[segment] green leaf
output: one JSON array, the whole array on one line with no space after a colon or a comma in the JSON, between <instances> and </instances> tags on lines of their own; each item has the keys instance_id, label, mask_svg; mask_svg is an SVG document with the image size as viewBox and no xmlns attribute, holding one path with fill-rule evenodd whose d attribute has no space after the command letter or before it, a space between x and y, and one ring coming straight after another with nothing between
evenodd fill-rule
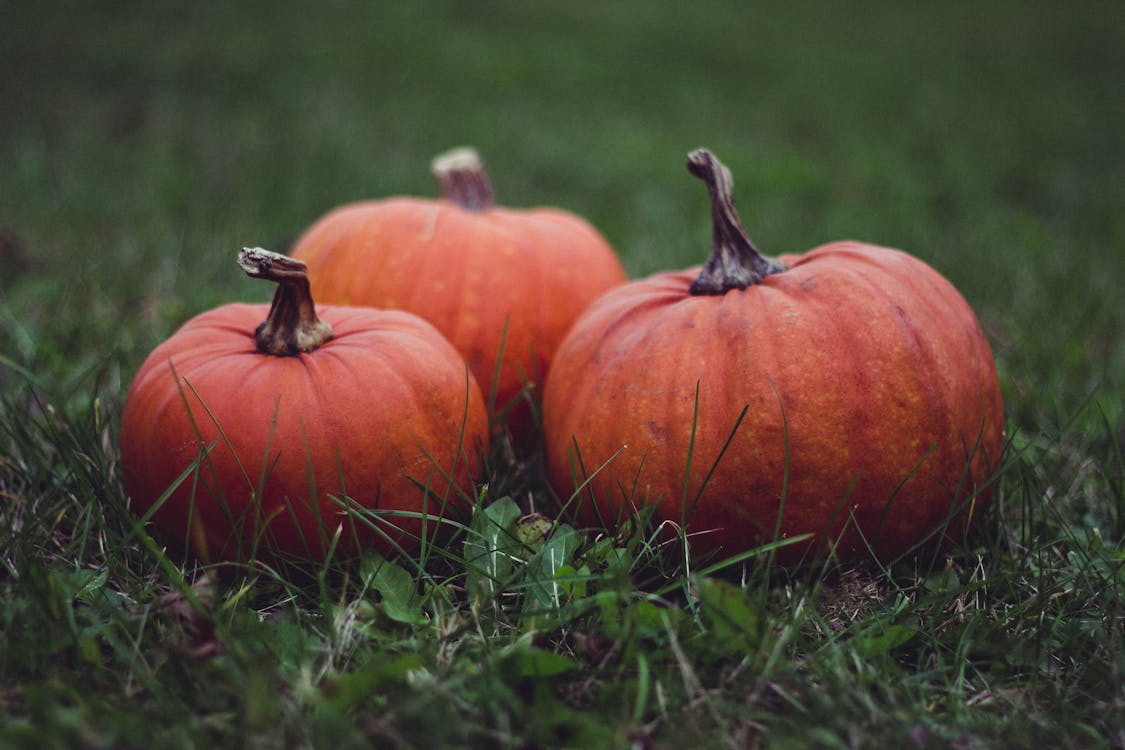
<instances>
[{"instance_id":1,"label":"green leaf","mask_svg":"<svg viewBox=\"0 0 1125 750\"><path fill-rule=\"evenodd\" d=\"M664 642L667 636L667 630L669 623L674 630L678 630L682 616L682 610L674 607L661 606L649 600L641 599L632 603L631 610L637 634L648 639Z\"/></svg>"},{"instance_id":2,"label":"green leaf","mask_svg":"<svg viewBox=\"0 0 1125 750\"><path fill-rule=\"evenodd\" d=\"M557 579L560 570L570 565L581 538L577 531L569 525L563 524L555 527L554 531L535 555L528 563L525 570L527 589L525 610L556 609L566 602L566 590Z\"/></svg>"},{"instance_id":3,"label":"green leaf","mask_svg":"<svg viewBox=\"0 0 1125 750\"><path fill-rule=\"evenodd\" d=\"M427 620L421 605L421 600L414 577L407 571L398 565L386 560L376 553L372 553L361 563L361 575L366 584L381 595L379 606L390 620L408 624L419 624Z\"/></svg>"},{"instance_id":4,"label":"green leaf","mask_svg":"<svg viewBox=\"0 0 1125 750\"><path fill-rule=\"evenodd\" d=\"M852 640L852 644L855 649L868 658L873 660L887 658L892 650L905 644L918 634L918 628L903 624L892 624L881 632L870 635L861 635Z\"/></svg>"},{"instance_id":5,"label":"green leaf","mask_svg":"<svg viewBox=\"0 0 1125 750\"><path fill-rule=\"evenodd\" d=\"M272 617L261 623L255 634L281 670L286 671L298 669L304 659L317 642L309 633L305 625L295 618L284 617Z\"/></svg>"},{"instance_id":6,"label":"green leaf","mask_svg":"<svg viewBox=\"0 0 1125 750\"><path fill-rule=\"evenodd\" d=\"M103 569L100 571L89 571L84 574L78 574L79 579L84 577L78 589L74 594L75 598L88 603L93 601L108 579L108 570Z\"/></svg>"},{"instance_id":7,"label":"green leaf","mask_svg":"<svg viewBox=\"0 0 1125 750\"><path fill-rule=\"evenodd\" d=\"M714 642L718 644L730 643L746 653L756 652L760 647L764 629L764 616L760 604L742 589L722 580L701 577L696 583L696 593L704 621L714 637Z\"/></svg>"},{"instance_id":8,"label":"green leaf","mask_svg":"<svg viewBox=\"0 0 1125 750\"><path fill-rule=\"evenodd\" d=\"M578 669L575 661L561 654L536 648L519 649L514 656L518 674L522 677L551 677Z\"/></svg>"},{"instance_id":9,"label":"green leaf","mask_svg":"<svg viewBox=\"0 0 1125 750\"><path fill-rule=\"evenodd\" d=\"M78 636L77 644L79 653L83 661L95 667L101 667L103 663L102 653L95 633L92 629L86 628Z\"/></svg>"},{"instance_id":10,"label":"green leaf","mask_svg":"<svg viewBox=\"0 0 1125 750\"><path fill-rule=\"evenodd\" d=\"M415 653L405 653L396 655L380 654L352 671L335 673L327 680L321 688L322 705L337 711L348 710L373 694L394 685L401 684L410 672L424 666L421 657Z\"/></svg>"},{"instance_id":11,"label":"green leaf","mask_svg":"<svg viewBox=\"0 0 1125 750\"><path fill-rule=\"evenodd\" d=\"M564 564L558 568L555 574L555 579L557 583L565 593L567 599L581 599L587 595L590 572L589 568L584 565L576 570L571 564Z\"/></svg>"},{"instance_id":12,"label":"green leaf","mask_svg":"<svg viewBox=\"0 0 1125 750\"><path fill-rule=\"evenodd\" d=\"M518 505L509 496L497 500L476 513L470 525L470 531L464 543L464 554L466 562L466 587L472 597L492 598L500 593L502 585L506 583L513 570L513 556L518 555L522 546L515 536L515 526L521 515Z\"/></svg>"},{"instance_id":13,"label":"green leaf","mask_svg":"<svg viewBox=\"0 0 1125 750\"><path fill-rule=\"evenodd\" d=\"M515 670L517 675L524 678L549 677L565 673L578 668L578 663L572 659L556 652L538 648L533 645L531 634L525 634L505 648L502 659Z\"/></svg>"}]
</instances>

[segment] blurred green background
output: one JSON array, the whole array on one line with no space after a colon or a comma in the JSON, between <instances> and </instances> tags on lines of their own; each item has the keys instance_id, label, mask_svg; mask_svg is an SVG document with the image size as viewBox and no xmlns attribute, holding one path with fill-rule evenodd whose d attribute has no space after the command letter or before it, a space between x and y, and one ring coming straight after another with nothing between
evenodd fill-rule
<instances>
[{"instance_id":1,"label":"blurred green background","mask_svg":"<svg viewBox=\"0 0 1125 750\"><path fill-rule=\"evenodd\" d=\"M552 204L583 214L607 236L634 276L701 262L710 241L705 189L683 169L688 150L709 145L734 172L737 204L750 234L767 253L798 252L834 239L851 238L900 247L928 261L955 283L978 312L996 349L1011 419L1025 432L1052 432L1074 417L1092 395L1087 417L1121 426L1125 385L1125 317L1118 292L1125 268L1125 13L1120 2L852 3L650 2L514 2L230 3L209 7L173 2L0 3L0 346L2 387L13 387L22 369L47 389L118 400L142 357L189 316L227 300L265 300L271 292L242 277L232 258L249 243L282 250L317 216L342 202L398 194L435 195L428 160L450 146L474 144L486 159L500 204L515 206Z\"/></svg>"}]
</instances>

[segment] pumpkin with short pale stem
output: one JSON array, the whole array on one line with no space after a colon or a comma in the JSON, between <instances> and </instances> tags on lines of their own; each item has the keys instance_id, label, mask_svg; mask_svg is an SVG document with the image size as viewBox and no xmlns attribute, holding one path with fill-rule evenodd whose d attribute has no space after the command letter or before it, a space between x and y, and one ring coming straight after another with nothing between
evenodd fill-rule
<instances>
[{"instance_id":1,"label":"pumpkin with short pale stem","mask_svg":"<svg viewBox=\"0 0 1125 750\"><path fill-rule=\"evenodd\" d=\"M655 506L656 521L685 529L694 555L730 556L774 540L801 539L778 550L782 562L831 549L845 561L870 554L887 562L930 540L959 537L987 502L1003 448L1004 411L992 353L974 313L954 287L927 264L901 251L857 242L837 242L770 261L753 247L733 209L731 173L706 149L689 155L689 170L708 184L713 206L713 249L704 267L658 275L611 290L586 310L557 350L544 397L545 446L550 482L584 522L611 528L643 506Z\"/></svg>"},{"instance_id":2,"label":"pumpkin with short pale stem","mask_svg":"<svg viewBox=\"0 0 1125 750\"><path fill-rule=\"evenodd\" d=\"M230 304L199 314L153 351L140 368L126 396L120 433L122 471L132 510L151 521L170 546L206 562L243 561L252 558L311 560L349 556L370 548L386 553L417 550L423 538L433 537L443 517L472 504L473 481L489 439L483 395L457 352L428 322L404 312L330 306L314 307L303 263L259 249L245 249L238 262L249 275L278 283L272 305Z\"/></svg>"},{"instance_id":3,"label":"pumpkin with short pale stem","mask_svg":"<svg viewBox=\"0 0 1125 750\"><path fill-rule=\"evenodd\" d=\"M491 394L495 413L508 414L529 389L537 399L553 353L575 318L602 292L627 280L625 273L611 246L589 223L574 214L555 208L514 209L496 206L489 178L477 153L470 149L457 149L435 159L432 169L442 189L441 200L398 197L347 204L326 214L306 230L293 246L292 255L307 262L313 293L321 302L408 310L433 323L463 355L485 392ZM514 422L525 434L531 425L528 409L519 408Z\"/></svg>"}]
</instances>

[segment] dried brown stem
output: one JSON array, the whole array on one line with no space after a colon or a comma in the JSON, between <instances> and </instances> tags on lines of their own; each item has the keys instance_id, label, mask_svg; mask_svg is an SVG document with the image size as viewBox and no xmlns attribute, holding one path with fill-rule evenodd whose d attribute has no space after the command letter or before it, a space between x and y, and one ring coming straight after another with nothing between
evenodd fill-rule
<instances>
[{"instance_id":1,"label":"dried brown stem","mask_svg":"<svg viewBox=\"0 0 1125 750\"><path fill-rule=\"evenodd\" d=\"M461 147L447 152L436 157L431 164L431 171L439 184L442 197L469 211L480 212L494 207L495 203L491 183L479 154L473 148Z\"/></svg>"},{"instance_id":2,"label":"dried brown stem","mask_svg":"<svg viewBox=\"0 0 1125 750\"><path fill-rule=\"evenodd\" d=\"M277 356L294 356L315 350L333 337L332 327L317 317L308 279L306 264L299 260L259 248L243 248L236 261L248 276L272 281L278 284L267 318L255 329L255 341L258 352Z\"/></svg>"},{"instance_id":3,"label":"dried brown stem","mask_svg":"<svg viewBox=\"0 0 1125 750\"><path fill-rule=\"evenodd\" d=\"M762 255L752 243L741 223L733 203L733 181L730 171L709 150L700 148L690 153L687 162L688 170L706 183L711 199L713 236L711 254L690 289L692 295L721 295L732 289L743 289L758 283L768 275L786 270L785 266Z\"/></svg>"}]
</instances>

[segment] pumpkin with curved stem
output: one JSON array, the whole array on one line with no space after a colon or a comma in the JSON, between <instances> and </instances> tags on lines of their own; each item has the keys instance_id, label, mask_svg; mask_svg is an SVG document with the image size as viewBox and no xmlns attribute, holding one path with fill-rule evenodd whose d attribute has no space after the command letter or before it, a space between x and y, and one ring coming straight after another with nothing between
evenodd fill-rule
<instances>
[{"instance_id":1,"label":"pumpkin with curved stem","mask_svg":"<svg viewBox=\"0 0 1125 750\"><path fill-rule=\"evenodd\" d=\"M544 397L545 444L550 480L562 498L571 497L585 522L611 526L642 505L656 505L656 519L686 526L694 554L732 555L772 540L811 535L811 540L780 547L780 558L787 562L831 548L842 560L873 554L888 561L933 536L959 536L989 498L988 484L1003 451L1003 408L992 352L971 309L954 287L928 265L900 251L856 242L838 242L774 261L763 257L749 240L733 207L731 173L706 149L689 155L689 170L707 183L712 201L714 238L711 256L702 268L658 275L611 290L588 308L557 350Z\"/></svg>"},{"instance_id":2,"label":"pumpkin with curved stem","mask_svg":"<svg viewBox=\"0 0 1125 750\"><path fill-rule=\"evenodd\" d=\"M120 434L122 471L135 513L148 516L170 544L205 561L244 560L260 552L266 557L322 560L331 553L344 557L370 547L382 552L416 549L422 537L432 535L442 516L473 497L472 479L489 439L482 393L457 352L429 323L403 312L314 305L303 262L258 249L245 249L238 261L248 275L278 283L272 305L230 304L197 315L151 353L139 370L126 397Z\"/></svg>"},{"instance_id":3,"label":"pumpkin with curved stem","mask_svg":"<svg viewBox=\"0 0 1125 750\"><path fill-rule=\"evenodd\" d=\"M625 273L612 248L590 224L575 215L555 208L515 209L496 206L489 178L477 153L470 149L457 149L435 159L432 170L441 187L441 200L401 197L354 203L337 208L316 221L295 243L291 255L306 261L314 294L324 302L407 310L429 320L456 346L485 390L495 387L495 412L510 410L525 388L540 388L554 351L577 315L599 294L627 280ZM522 410L513 427L528 428L530 414Z\"/></svg>"}]
</instances>

